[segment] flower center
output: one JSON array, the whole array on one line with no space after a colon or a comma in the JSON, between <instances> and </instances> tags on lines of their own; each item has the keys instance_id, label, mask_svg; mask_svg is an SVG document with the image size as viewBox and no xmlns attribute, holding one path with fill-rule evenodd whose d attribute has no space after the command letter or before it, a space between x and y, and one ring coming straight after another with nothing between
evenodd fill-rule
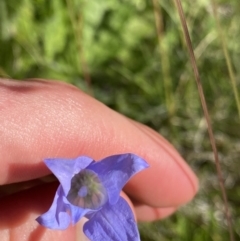
<instances>
[{"instance_id":1,"label":"flower center","mask_svg":"<svg viewBox=\"0 0 240 241\"><path fill-rule=\"evenodd\" d=\"M95 210L100 208L100 207L106 203L107 199L107 193L105 188L101 182L97 174L94 172L90 170L84 169L72 177L71 182L71 187L67 196L68 201L72 204L76 206L78 206L82 208L93 209Z\"/></svg>"}]
</instances>

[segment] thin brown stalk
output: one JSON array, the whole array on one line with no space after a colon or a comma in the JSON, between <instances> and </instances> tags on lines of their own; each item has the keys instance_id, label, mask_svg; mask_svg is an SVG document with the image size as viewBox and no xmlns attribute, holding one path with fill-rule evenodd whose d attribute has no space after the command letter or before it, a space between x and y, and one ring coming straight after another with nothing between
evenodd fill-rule
<instances>
[{"instance_id":1,"label":"thin brown stalk","mask_svg":"<svg viewBox=\"0 0 240 241\"><path fill-rule=\"evenodd\" d=\"M193 70L198 89L199 94L203 110L207 125L208 132L212 148L214 155L215 163L220 187L225 208L225 213L228 225L230 240L234 241L233 227L232 223L232 219L229 211L228 204L227 196L224 184L224 182L217 150L215 139L212 128L210 119L206 102L204 92L202 86L200 77L193 49L192 44L189 33L181 3L181 0L175 0L179 16L180 16L181 23L184 35L187 45L188 50L190 57L191 63Z\"/></svg>"}]
</instances>

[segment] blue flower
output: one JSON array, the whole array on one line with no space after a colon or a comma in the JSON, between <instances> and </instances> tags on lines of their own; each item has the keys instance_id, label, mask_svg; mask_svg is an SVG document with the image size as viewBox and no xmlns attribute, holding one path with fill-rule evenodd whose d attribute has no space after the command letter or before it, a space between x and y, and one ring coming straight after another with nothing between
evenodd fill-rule
<instances>
[{"instance_id":1,"label":"blue flower","mask_svg":"<svg viewBox=\"0 0 240 241\"><path fill-rule=\"evenodd\" d=\"M74 224L79 221L83 216L89 220L83 225L83 230L86 236L92 241L97 241L101 240L110 241L135 241L140 240L137 226L134 217L130 208L126 201L120 196L120 192L129 179L138 172L148 167L148 164L141 158L133 154L121 154L107 157L97 162L90 158L85 156L81 156L75 159L46 159L45 163L47 166L59 180L60 184L56 192L52 205L48 211L36 219L40 224L51 229L66 229L70 224Z\"/></svg>"}]
</instances>

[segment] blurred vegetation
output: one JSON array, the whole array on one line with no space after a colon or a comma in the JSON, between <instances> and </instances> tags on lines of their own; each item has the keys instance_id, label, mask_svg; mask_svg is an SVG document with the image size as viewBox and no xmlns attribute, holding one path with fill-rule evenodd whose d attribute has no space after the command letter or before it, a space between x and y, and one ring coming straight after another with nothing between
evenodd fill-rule
<instances>
[{"instance_id":1,"label":"blurred vegetation","mask_svg":"<svg viewBox=\"0 0 240 241\"><path fill-rule=\"evenodd\" d=\"M184 207L172 217L162 221L139 225L143 241L171 240L176 241L214 241L229 240L220 192L213 159L204 119L178 16L173 0L156 2L144 0L106 0L102 1L90 0L86 1L82 0L0 0L0 76L21 79L36 77L62 80L75 85L90 93L110 107L155 129L171 141L195 171L200 179L200 191L194 201ZM240 240L240 207L240 176L239 171L240 149L240 128L236 105L224 56L212 9L210 0L182 0L199 68L217 142L228 196L234 221L235 240ZM237 0L219 0L217 9L220 19L221 28L224 34L236 77L239 95L240 75L240 6Z\"/></svg>"}]
</instances>

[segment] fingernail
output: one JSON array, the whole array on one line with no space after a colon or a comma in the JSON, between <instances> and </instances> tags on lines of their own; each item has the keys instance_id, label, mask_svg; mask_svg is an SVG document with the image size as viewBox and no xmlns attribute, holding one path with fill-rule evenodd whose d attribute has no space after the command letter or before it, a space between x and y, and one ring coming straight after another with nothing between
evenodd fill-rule
<instances>
[{"instance_id":1,"label":"fingernail","mask_svg":"<svg viewBox=\"0 0 240 241\"><path fill-rule=\"evenodd\" d=\"M145 205L138 205L140 206L135 206L135 210L137 215L137 219L139 222L143 221L152 222L150 221L155 221L161 219L163 219L169 216L175 212L177 208L176 207L158 208L153 208L149 206Z\"/></svg>"}]
</instances>

